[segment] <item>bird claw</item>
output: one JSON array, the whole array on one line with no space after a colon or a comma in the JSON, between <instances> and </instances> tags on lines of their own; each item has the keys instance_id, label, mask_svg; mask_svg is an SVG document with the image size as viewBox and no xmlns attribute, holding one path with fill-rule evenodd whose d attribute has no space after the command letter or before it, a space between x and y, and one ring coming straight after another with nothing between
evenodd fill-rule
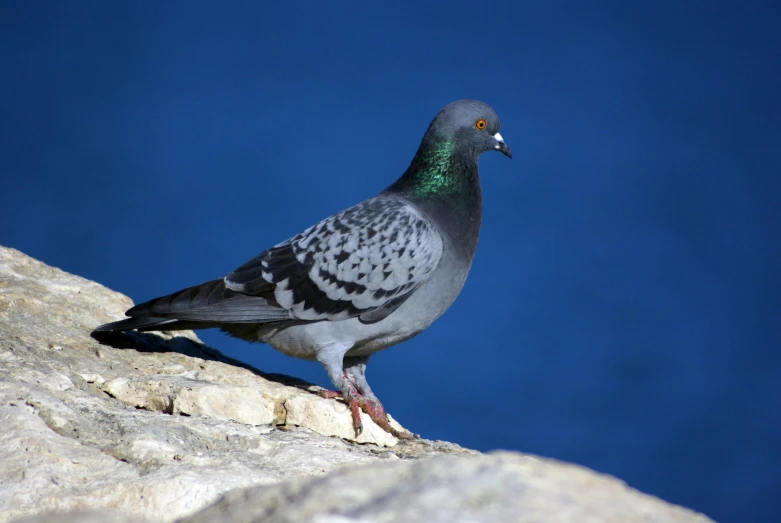
<instances>
[{"instance_id":1,"label":"bird claw","mask_svg":"<svg viewBox=\"0 0 781 523\"><path fill-rule=\"evenodd\" d=\"M320 389L315 392L320 396L325 399L343 399L343 395L337 391L333 391L325 389Z\"/></svg>"},{"instance_id":2,"label":"bird claw","mask_svg":"<svg viewBox=\"0 0 781 523\"><path fill-rule=\"evenodd\" d=\"M405 430L400 431L391 426L387 415L381 403L372 400L362 396L353 396L348 398L349 407L352 414L356 436L360 435L362 428L362 423L360 419L360 410L368 415L372 421L387 432L399 439L414 439L415 435Z\"/></svg>"},{"instance_id":3,"label":"bird claw","mask_svg":"<svg viewBox=\"0 0 781 523\"><path fill-rule=\"evenodd\" d=\"M396 438L406 440L419 439L419 436L408 431L404 430L400 431L391 426L386 412L382 404L377 401L372 400L360 394L361 392L350 390L346 399L341 392L326 390L322 390L317 393L322 397L328 399L344 399L347 403L352 417L356 438L363 432L363 424L361 420L361 411L367 414L373 422Z\"/></svg>"}]
</instances>

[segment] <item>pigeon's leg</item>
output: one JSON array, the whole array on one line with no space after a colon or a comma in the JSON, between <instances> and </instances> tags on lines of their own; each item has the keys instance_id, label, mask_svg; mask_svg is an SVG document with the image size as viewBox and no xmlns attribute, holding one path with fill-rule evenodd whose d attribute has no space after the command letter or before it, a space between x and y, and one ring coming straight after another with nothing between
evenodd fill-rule
<instances>
[{"instance_id":1,"label":"pigeon's leg","mask_svg":"<svg viewBox=\"0 0 781 523\"><path fill-rule=\"evenodd\" d=\"M407 431L399 431L393 428L389 423L387 414L383 406L371 389L365 377L366 366L370 356L361 356L359 357L344 357L343 364L344 375L348 377L349 381L354 384L360 394L358 400L360 408L379 426L399 439L413 439L415 435Z\"/></svg>"},{"instance_id":2,"label":"pigeon's leg","mask_svg":"<svg viewBox=\"0 0 781 523\"><path fill-rule=\"evenodd\" d=\"M343 368L344 374L350 376L353 382L357 387L362 396L373 401L378 404L380 409L382 409L380 402L372 391L365 377L366 366L370 356L363 356L361 357L344 357L343 362Z\"/></svg>"},{"instance_id":3,"label":"pigeon's leg","mask_svg":"<svg viewBox=\"0 0 781 523\"><path fill-rule=\"evenodd\" d=\"M414 435L406 431L398 431L390 425L387 415L382 405L372 391L365 378L365 370L368 357L345 357L340 347L331 346L318 352L318 359L323 365L339 392L325 391L320 396L327 398L343 397L347 403L351 413L356 436L361 434L363 429L360 412L364 412L379 426L394 436L400 439L413 439Z\"/></svg>"}]
</instances>

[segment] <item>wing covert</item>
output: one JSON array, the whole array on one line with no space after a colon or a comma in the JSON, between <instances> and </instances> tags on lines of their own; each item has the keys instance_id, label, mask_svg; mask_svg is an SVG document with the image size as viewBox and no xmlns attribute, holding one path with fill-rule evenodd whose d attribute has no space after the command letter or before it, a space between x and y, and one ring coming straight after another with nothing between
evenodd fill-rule
<instances>
[{"instance_id":1,"label":"wing covert","mask_svg":"<svg viewBox=\"0 0 781 523\"><path fill-rule=\"evenodd\" d=\"M357 316L367 322L379 321L395 310L427 279L439 263L443 246L441 237L429 220L405 203L389 198L374 198L327 218L296 236L268 250L225 277L226 287L237 292L271 298L282 307L288 310L292 318L303 320L341 320Z\"/></svg>"}]
</instances>

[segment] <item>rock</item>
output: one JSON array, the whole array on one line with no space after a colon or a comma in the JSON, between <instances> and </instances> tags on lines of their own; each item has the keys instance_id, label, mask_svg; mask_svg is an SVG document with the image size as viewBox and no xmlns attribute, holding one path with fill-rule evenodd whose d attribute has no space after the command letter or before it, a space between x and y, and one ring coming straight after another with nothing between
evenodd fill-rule
<instances>
[{"instance_id":1,"label":"rock","mask_svg":"<svg viewBox=\"0 0 781 523\"><path fill-rule=\"evenodd\" d=\"M419 521L431 523L471 522L622 523L639 521L661 523L687 521L707 522L707 518L634 491L615 478L596 474L585 468L508 452L468 457L442 456L410 462L381 463L337 470L323 477L303 477L269 486L254 487L227 493L218 503L191 517L182 519L180 523L204 523L216 521L279 523L308 521L329 522L404 522Z\"/></svg>"},{"instance_id":2,"label":"rock","mask_svg":"<svg viewBox=\"0 0 781 523\"><path fill-rule=\"evenodd\" d=\"M346 406L313 394L311 385L290 377L263 373L203 345L193 333L121 335L95 341L88 334L98 324L116 319L132 304L128 298L85 279L62 272L12 249L0 248L0 522L22 517L25 522L172 521L186 516L186 521L556 521L708 521L705 517L632 490L619 481L582 468L515 453L481 454L448 443L422 440L400 443L365 418L364 433L356 442Z\"/></svg>"},{"instance_id":3,"label":"rock","mask_svg":"<svg viewBox=\"0 0 781 523\"><path fill-rule=\"evenodd\" d=\"M122 514L112 511L96 511L91 510L87 511L55 513L26 517L14 520L14 523L119 523L151 523L151 520L138 516Z\"/></svg>"}]
</instances>

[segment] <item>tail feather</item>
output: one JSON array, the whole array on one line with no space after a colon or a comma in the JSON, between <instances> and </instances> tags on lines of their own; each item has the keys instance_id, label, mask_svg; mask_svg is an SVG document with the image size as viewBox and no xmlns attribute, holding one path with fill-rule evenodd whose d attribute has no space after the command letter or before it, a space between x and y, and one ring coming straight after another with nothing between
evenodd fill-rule
<instances>
[{"instance_id":1,"label":"tail feather","mask_svg":"<svg viewBox=\"0 0 781 523\"><path fill-rule=\"evenodd\" d=\"M133 317L101 325L95 328L92 332L111 332L133 330L176 330L167 326L179 322L174 318L163 318L151 316L140 317Z\"/></svg>"},{"instance_id":2,"label":"tail feather","mask_svg":"<svg viewBox=\"0 0 781 523\"><path fill-rule=\"evenodd\" d=\"M233 324L262 324L290 320L290 314L274 301L272 297L250 296L239 293L226 288L222 279L218 279L142 303L128 310L126 314L129 318L98 326L93 332L119 332L131 330L147 331L164 330L185 330L220 327Z\"/></svg>"}]
</instances>

